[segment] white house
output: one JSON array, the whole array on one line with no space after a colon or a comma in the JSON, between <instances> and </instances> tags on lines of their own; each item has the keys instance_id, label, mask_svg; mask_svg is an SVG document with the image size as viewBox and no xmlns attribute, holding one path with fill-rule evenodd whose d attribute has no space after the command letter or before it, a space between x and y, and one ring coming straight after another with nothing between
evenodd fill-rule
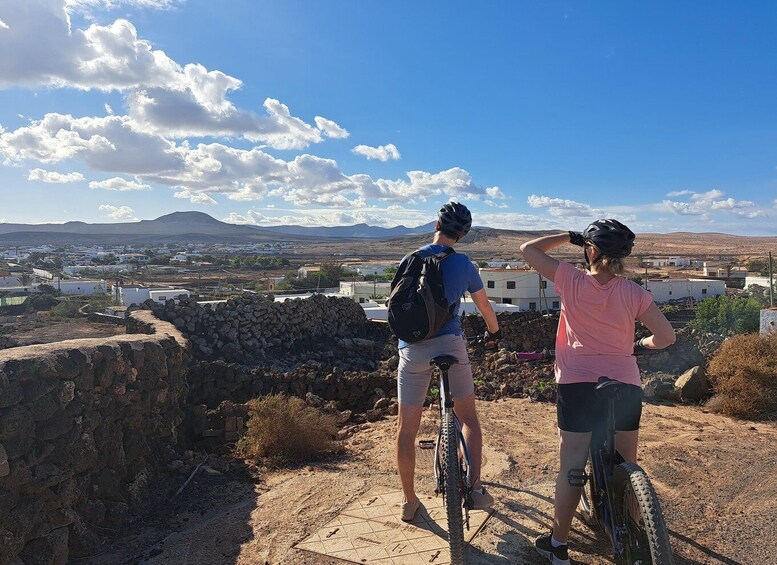
<instances>
[{"instance_id":1,"label":"white house","mask_svg":"<svg viewBox=\"0 0 777 565\"><path fill-rule=\"evenodd\" d=\"M80 265L66 266L62 269L65 274L72 275L85 271L91 271L105 273L116 273L126 271L129 267L125 264L118 264L116 265Z\"/></svg>"},{"instance_id":2,"label":"white house","mask_svg":"<svg viewBox=\"0 0 777 565\"><path fill-rule=\"evenodd\" d=\"M77 279L75 280L59 280L51 281L49 284L58 290L64 295L103 295L107 293L107 286L105 280L85 280Z\"/></svg>"},{"instance_id":3,"label":"white house","mask_svg":"<svg viewBox=\"0 0 777 565\"><path fill-rule=\"evenodd\" d=\"M390 282L372 281L360 281L356 282L340 282L339 295L350 298L359 303L364 303L370 300L372 296L380 296L387 297L390 293Z\"/></svg>"},{"instance_id":4,"label":"white house","mask_svg":"<svg viewBox=\"0 0 777 565\"><path fill-rule=\"evenodd\" d=\"M745 288L751 285L756 285L764 287L768 289L769 287L769 276L754 275L748 274L745 279ZM773 280L777 281L777 277Z\"/></svg>"},{"instance_id":5,"label":"white house","mask_svg":"<svg viewBox=\"0 0 777 565\"><path fill-rule=\"evenodd\" d=\"M479 270L488 298L499 304L512 304L518 306L521 311L532 310L559 310L561 305L560 298L554 287L553 282L541 276L535 271L529 271L510 269L498 269L484 268Z\"/></svg>"},{"instance_id":6,"label":"white house","mask_svg":"<svg viewBox=\"0 0 777 565\"><path fill-rule=\"evenodd\" d=\"M175 298L182 294L188 296L189 291L168 286L160 286L156 287L119 287L119 298L123 306L129 306L132 304L141 304L151 298L158 302L163 302L170 298Z\"/></svg>"},{"instance_id":7,"label":"white house","mask_svg":"<svg viewBox=\"0 0 777 565\"><path fill-rule=\"evenodd\" d=\"M703 276L733 279L745 279L747 275L747 271L736 267L731 264L727 264L708 262L704 262L703 267Z\"/></svg>"},{"instance_id":8,"label":"white house","mask_svg":"<svg viewBox=\"0 0 777 565\"><path fill-rule=\"evenodd\" d=\"M524 268L526 265L525 261L519 260L511 260L494 259L487 261L488 268L506 268L515 269Z\"/></svg>"},{"instance_id":9,"label":"white house","mask_svg":"<svg viewBox=\"0 0 777 565\"><path fill-rule=\"evenodd\" d=\"M670 257L652 258L647 258L643 261L649 266L654 267L664 267L668 266L683 267L689 267L692 265L692 261L689 257L669 256Z\"/></svg>"},{"instance_id":10,"label":"white house","mask_svg":"<svg viewBox=\"0 0 777 565\"><path fill-rule=\"evenodd\" d=\"M650 279L647 282L646 288L653 294L655 303L660 303L673 300L684 299L702 300L708 298L725 294L725 281L721 280L707 279Z\"/></svg>"},{"instance_id":11,"label":"white house","mask_svg":"<svg viewBox=\"0 0 777 565\"><path fill-rule=\"evenodd\" d=\"M171 299L176 300L176 301L182 297L189 297L190 293L187 289L177 289L159 290L151 290L149 293L149 298L155 302L159 303L163 303Z\"/></svg>"},{"instance_id":12,"label":"white house","mask_svg":"<svg viewBox=\"0 0 777 565\"><path fill-rule=\"evenodd\" d=\"M361 264L354 264L349 266L349 268L355 270L359 275L366 276L380 276L384 274L389 267L396 267L396 263L365 263Z\"/></svg>"}]
</instances>

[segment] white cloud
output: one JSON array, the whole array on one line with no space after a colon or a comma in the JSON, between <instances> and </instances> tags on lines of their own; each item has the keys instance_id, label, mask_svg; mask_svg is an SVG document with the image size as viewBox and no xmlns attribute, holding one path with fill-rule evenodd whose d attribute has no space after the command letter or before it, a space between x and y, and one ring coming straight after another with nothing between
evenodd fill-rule
<instances>
[{"instance_id":1,"label":"white cloud","mask_svg":"<svg viewBox=\"0 0 777 565\"><path fill-rule=\"evenodd\" d=\"M62 173L54 171L48 171L40 168L30 169L27 179L31 181L39 181L47 183L55 183L60 184L76 182L84 180L84 175L78 172Z\"/></svg>"},{"instance_id":2,"label":"white cloud","mask_svg":"<svg viewBox=\"0 0 777 565\"><path fill-rule=\"evenodd\" d=\"M344 139L349 137L349 132L333 121L316 115L314 119L317 127L322 133L328 137L338 139Z\"/></svg>"},{"instance_id":3,"label":"white cloud","mask_svg":"<svg viewBox=\"0 0 777 565\"><path fill-rule=\"evenodd\" d=\"M217 201L207 194L203 192L193 193L187 190L174 193L174 198L184 199L188 199L191 203L202 204L209 204L216 205Z\"/></svg>"},{"instance_id":4,"label":"white cloud","mask_svg":"<svg viewBox=\"0 0 777 565\"><path fill-rule=\"evenodd\" d=\"M113 115L114 113L113 109L109 104L105 103L104 105L104 109L107 115Z\"/></svg>"},{"instance_id":5,"label":"white cloud","mask_svg":"<svg viewBox=\"0 0 777 565\"><path fill-rule=\"evenodd\" d=\"M292 115L288 107L277 100L269 98L264 101L266 116L238 109L226 99L226 92L240 87L241 82L217 71L208 71L199 65L187 65L185 69L189 86L181 91L159 88L139 90L128 95L129 115L138 130L179 138L190 136L220 136L243 137L251 141L265 143L276 149L302 149L312 144L322 142L325 131L316 128ZM334 122L326 121L339 128Z\"/></svg>"},{"instance_id":6,"label":"white cloud","mask_svg":"<svg viewBox=\"0 0 777 565\"><path fill-rule=\"evenodd\" d=\"M679 190L681 191L675 191L670 192L665 195L669 197L684 196L694 194L694 192L689 190Z\"/></svg>"},{"instance_id":7,"label":"white cloud","mask_svg":"<svg viewBox=\"0 0 777 565\"><path fill-rule=\"evenodd\" d=\"M15 0L0 3L0 15L10 28L0 35L0 87L24 86L31 87L43 86L76 88L85 90L128 91L128 103L135 130L175 137L200 136L225 136L242 137L280 149L298 149L322 142L325 136L338 138L347 137L348 132L331 120L315 117L315 127L292 115L284 104L269 98L265 102L266 116L236 108L227 98L228 93L241 87L242 81L217 70L210 71L198 64L180 65L146 40L140 39L134 24L121 18L106 26L94 24L85 29L72 29L66 0ZM119 2L88 0L70 3L69 7L118 5ZM121 4L171 6L175 3L134 0Z\"/></svg>"},{"instance_id":8,"label":"white cloud","mask_svg":"<svg viewBox=\"0 0 777 565\"><path fill-rule=\"evenodd\" d=\"M487 196L493 199L502 200L500 199L505 199L505 196L498 187L490 187L485 189Z\"/></svg>"},{"instance_id":9,"label":"white cloud","mask_svg":"<svg viewBox=\"0 0 777 565\"><path fill-rule=\"evenodd\" d=\"M4 21L0 20L0 29L5 29L7 30L11 28L4 22Z\"/></svg>"},{"instance_id":10,"label":"white cloud","mask_svg":"<svg viewBox=\"0 0 777 565\"><path fill-rule=\"evenodd\" d=\"M386 201L407 202L424 201L441 197L481 201L486 199L489 189L476 186L467 170L456 167L438 173L431 173L424 171L410 171L406 173L410 181L380 179L373 181L368 175L353 175L349 178L354 182L360 185L360 193L366 198L375 198ZM490 187L493 194L496 188Z\"/></svg>"},{"instance_id":11,"label":"white cloud","mask_svg":"<svg viewBox=\"0 0 777 565\"><path fill-rule=\"evenodd\" d=\"M530 207L547 209L550 215L559 218L576 218L589 219L600 218L608 215L602 211L587 204L565 199L553 198L545 196L540 196L532 194L528 197L527 201Z\"/></svg>"},{"instance_id":12,"label":"white cloud","mask_svg":"<svg viewBox=\"0 0 777 565\"><path fill-rule=\"evenodd\" d=\"M0 155L8 165L31 161L54 163L72 159L80 161L94 170L135 176L139 183L161 184L192 193L221 193L234 200L259 200L271 195L299 205L318 205L343 208L363 207L368 199L408 203L432 199L455 198L482 201L501 196L498 187L481 187L476 185L467 171L457 167L436 173L413 171L407 172L407 179L376 179L364 174L347 175L341 171L336 161L306 154L287 161L270 156L261 148L239 149L218 143L200 144L192 148L187 141L178 144L157 133L139 130L131 118L122 116L81 117L52 113L13 131L0 131Z\"/></svg>"},{"instance_id":13,"label":"white cloud","mask_svg":"<svg viewBox=\"0 0 777 565\"><path fill-rule=\"evenodd\" d=\"M358 145L351 150L355 154L365 156L368 160L376 159L385 162L389 160L397 160L401 158L401 155L395 145L390 144L375 147L364 145Z\"/></svg>"},{"instance_id":14,"label":"white cloud","mask_svg":"<svg viewBox=\"0 0 777 565\"><path fill-rule=\"evenodd\" d=\"M134 215L134 210L128 206L115 206L107 204L102 204L97 208L102 212L103 212L109 217L115 220L138 220Z\"/></svg>"},{"instance_id":15,"label":"white cloud","mask_svg":"<svg viewBox=\"0 0 777 565\"><path fill-rule=\"evenodd\" d=\"M391 228L399 224L409 227L414 227L429 223L436 218L435 213L392 205L387 207L378 207L372 206L361 208L354 208L346 211L335 209L321 209L291 210L271 209L272 216L252 208L243 214L231 213L222 220L231 223L262 226L295 225L312 226L330 226L351 225L365 223L372 226Z\"/></svg>"},{"instance_id":16,"label":"white cloud","mask_svg":"<svg viewBox=\"0 0 777 565\"><path fill-rule=\"evenodd\" d=\"M730 197L724 199L725 193L717 189L713 189L706 192L700 193L693 191L684 191L669 194L681 194L690 198L690 202L685 202L669 200L664 200L663 204L665 208L679 215L692 216L698 216L705 219L710 220L714 212L722 212L749 219L767 217L767 214L752 201L746 200L736 200Z\"/></svg>"},{"instance_id":17,"label":"white cloud","mask_svg":"<svg viewBox=\"0 0 777 565\"><path fill-rule=\"evenodd\" d=\"M150 189L149 185L144 184L134 181L130 181L120 177L115 177L101 181L91 181L89 184L89 188L94 189L100 189L116 191L141 191Z\"/></svg>"},{"instance_id":18,"label":"white cloud","mask_svg":"<svg viewBox=\"0 0 777 565\"><path fill-rule=\"evenodd\" d=\"M92 8L114 9L123 6L133 6L143 8L170 9L185 2L187 0L64 0L68 9L81 10Z\"/></svg>"}]
</instances>

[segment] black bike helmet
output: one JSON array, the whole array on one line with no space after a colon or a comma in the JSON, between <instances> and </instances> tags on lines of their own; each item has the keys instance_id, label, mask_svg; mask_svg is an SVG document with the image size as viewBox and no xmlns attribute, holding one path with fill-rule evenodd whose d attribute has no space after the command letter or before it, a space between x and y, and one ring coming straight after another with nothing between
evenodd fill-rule
<instances>
[{"instance_id":1,"label":"black bike helmet","mask_svg":"<svg viewBox=\"0 0 777 565\"><path fill-rule=\"evenodd\" d=\"M459 238L463 237L469 232L472 222L471 214L467 207L457 202L449 202L442 206L438 213L438 218L440 226L440 231L448 235Z\"/></svg>"},{"instance_id":2,"label":"black bike helmet","mask_svg":"<svg viewBox=\"0 0 777 565\"><path fill-rule=\"evenodd\" d=\"M582 234L585 239L591 241L598 248L602 255L612 258L625 258L631 253L635 237L635 235L628 227L614 219L602 219L594 222L589 225Z\"/></svg>"}]
</instances>

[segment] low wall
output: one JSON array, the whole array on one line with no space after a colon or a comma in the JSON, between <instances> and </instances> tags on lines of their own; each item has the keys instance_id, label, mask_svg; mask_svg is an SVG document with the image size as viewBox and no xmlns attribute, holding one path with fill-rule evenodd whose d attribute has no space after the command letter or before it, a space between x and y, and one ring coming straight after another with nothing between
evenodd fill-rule
<instances>
[{"instance_id":1,"label":"low wall","mask_svg":"<svg viewBox=\"0 0 777 565\"><path fill-rule=\"evenodd\" d=\"M105 339L83 339L0 350L0 563L65 564L69 559L94 554L99 546L98 531L118 529L130 505L141 502L157 467L174 458L177 428L183 418L183 408L187 392L186 373L190 357L185 339L171 324L155 320L148 311L133 313L135 327L154 334L123 335Z\"/></svg>"},{"instance_id":2,"label":"low wall","mask_svg":"<svg viewBox=\"0 0 777 565\"><path fill-rule=\"evenodd\" d=\"M326 341L343 337L360 337L368 321L361 306L348 298L326 297L318 294L306 299L293 299L282 302L274 302L273 298L262 295L244 295L221 303L200 305L194 299L168 300L164 305L147 300L144 306L151 309L158 318L171 322L191 340L194 356L199 359L220 359L249 365L263 363L294 350L309 348L318 341Z\"/></svg>"}]
</instances>

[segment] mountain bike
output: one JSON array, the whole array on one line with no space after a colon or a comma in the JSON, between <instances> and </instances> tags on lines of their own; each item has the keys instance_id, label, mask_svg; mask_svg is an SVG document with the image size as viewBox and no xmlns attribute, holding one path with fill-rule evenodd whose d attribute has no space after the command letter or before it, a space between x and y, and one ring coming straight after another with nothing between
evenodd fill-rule
<instances>
[{"instance_id":1,"label":"mountain bike","mask_svg":"<svg viewBox=\"0 0 777 565\"><path fill-rule=\"evenodd\" d=\"M567 477L570 485L584 487L579 505L580 514L587 523L596 524L607 533L613 547L616 565L671 565L673 561L668 533L658 497L646 473L639 465L626 462L615 447L615 406L624 383L601 376L595 389L598 396L607 402L607 413L592 432L589 455L585 470L578 473L571 471ZM517 352L512 355L516 360L546 360L553 357L553 351L544 350L540 352ZM635 351L635 355L648 355L649 351Z\"/></svg>"},{"instance_id":2,"label":"mountain bike","mask_svg":"<svg viewBox=\"0 0 777 565\"><path fill-rule=\"evenodd\" d=\"M601 376L595 392L608 403L607 417L593 430L588 463L584 472L576 474L571 470L568 477L570 485L584 487L579 507L585 522L598 524L607 534L613 547L616 565L671 565L673 561L669 538L659 500L647 474L639 465L625 462L615 447L615 403L624 384Z\"/></svg>"},{"instance_id":3,"label":"mountain bike","mask_svg":"<svg viewBox=\"0 0 777 565\"><path fill-rule=\"evenodd\" d=\"M450 392L448 373L450 367L458 362L457 358L451 355L442 355L431 359L430 364L437 368L440 380L439 392L440 427L435 443L434 469L436 485L435 493L442 496L447 515L448 534L452 565L462 565L466 563L465 555L464 526L469 530L469 511L472 507L471 469L469 455L460 424L453 411L454 404Z\"/></svg>"}]
</instances>

